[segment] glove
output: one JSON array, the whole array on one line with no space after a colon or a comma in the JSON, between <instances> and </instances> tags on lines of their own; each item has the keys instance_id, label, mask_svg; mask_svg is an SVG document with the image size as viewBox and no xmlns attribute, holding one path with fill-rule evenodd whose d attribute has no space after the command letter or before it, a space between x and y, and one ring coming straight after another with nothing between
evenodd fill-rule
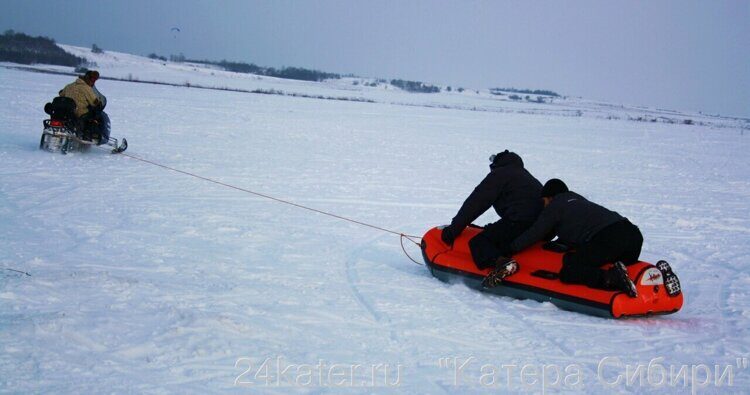
<instances>
[{"instance_id":1,"label":"glove","mask_svg":"<svg viewBox=\"0 0 750 395\"><path fill-rule=\"evenodd\" d=\"M451 226L447 226L442 230L441 237L442 241L446 244L450 246L452 246L456 237L458 236L455 232L454 228Z\"/></svg>"}]
</instances>

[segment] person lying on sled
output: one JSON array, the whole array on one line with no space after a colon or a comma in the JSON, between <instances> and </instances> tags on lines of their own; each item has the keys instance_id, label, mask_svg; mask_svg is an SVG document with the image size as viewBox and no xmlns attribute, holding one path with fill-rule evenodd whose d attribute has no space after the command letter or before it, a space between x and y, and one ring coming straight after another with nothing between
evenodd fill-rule
<instances>
[{"instance_id":1,"label":"person lying on sled","mask_svg":"<svg viewBox=\"0 0 750 395\"><path fill-rule=\"evenodd\" d=\"M67 85L59 92L59 96L72 99L76 104L74 113L77 123L77 128L83 132L83 137L87 139L99 138L102 133L101 129L107 120L102 118L107 116L103 112L106 99L96 90L95 85L100 76L98 72L94 70L88 70L84 75L79 77L74 82Z\"/></svg>"},{"instance_id":2,"label":"person lying on sled","mask_svg":"<svg viewBox=\"0 0 750 395\"><path fill-rule=\"evenodd\" d=\"M449 225L442 230L441 239L450 246L466 227L492 206L501 218L496 222L486 225L483 230L469 241L469 247L474 261L479 269L490 268L515 272L517 264L508 258L510 254L510 243L533 224L543 207L539 197L543 185L525 169L522 159L518 154L506 150L490 157L490 172L479 184L465 201ZM516 267L506 267L510 264Z\"/></svg>"},{"instance_id":3,"label":"person lying on sled","mask_svg":"<svg viewBox=\"0 0 750 395\"><path fill-rule=\"evenodd\" d=\"M633 282L628 276L626 266L638 261L642 246L643 238L639 228L617 213L587 200L577 193L570 191L565 183L558 179L551 179L545 183L541 193L544 209L534 224L510 244L512 252L518 252L549 235L552 230L558 237L558 242L575 249L564 254L562 268L558 276L563 283L584 284L593 288L624 291L632 297L637 297L637 291ZM604 270L600 268L604 263L614 262L612 269Z\"/></svg>"}]
</instances>

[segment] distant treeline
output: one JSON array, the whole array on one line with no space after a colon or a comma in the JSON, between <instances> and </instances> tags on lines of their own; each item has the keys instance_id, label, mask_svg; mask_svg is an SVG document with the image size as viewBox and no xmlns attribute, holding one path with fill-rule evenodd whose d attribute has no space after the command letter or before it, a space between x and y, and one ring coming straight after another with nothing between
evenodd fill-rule
<instances>
[{"instance_id":1,"label":"distant treeline","mask_svg":"<svg viewBox=\"0 0 750 395\"><path fill-rule=\"evenodd\" d=\"M391 80L391 85L398 87L402 89L410 92L425 93L436 93L440 92L440 88L436 86L428 85L418 81L409 81L397 79Z\"/></svg>"},{"instance_id":2,"label":"distant treeline","mask_svg":"<svg viewBox=\"0 0 750 395\"><path fill-rule=\"evenodd\" d=\"M85 59L71 55L55 44L55 40L45 37L32 37L22 33L17 33L12 30L7 30L0 37L0 61L5 61L23 64L35 64L40 63L75 67L85 63Z\"/></svg>"},{"instance_id":3,"label":"distant treeline","mask_svg":"<svg viewBox=\"0 0 750 395\"><path fill-rule=\"evenodd\" d=\"M497 95L501 95L505 92L518 93L522 94L537 95L543 95L555 97L561 96L557 93L549 90L533 90L527 89L505 88L491 88L490 91L493 94Z\"/></svg>"},{"instance_id":4,"label":"distant treeline","mask_svg":"<svg viewBox=\"0 0 750 395\"><path fill-rule=\"evenodd\" d=\"M177 62L184 62L210 65L217 66L227 71L242 73L253 74L288 79L310 81L320 81L328 79L339 79L343 77L339 74L326 72L296 67L288 67L280 69L259 66L252 63L236 62L224 60L219 61L188 59L183 55L170 55L169 58L152 53L147 57L157 60ZM389 82L394 86L410 92L429 93L435 93L440 92L440 88L436 86L428 85L418 81L410 81L395 79ZM378 86L374 83L369 86Z\"/></svg>"},{"instance_id":5,"label":"distant treeline","mask_svg":"<svg viewBox=\"0 0 750 395\"><path fill-rule=\"evenodd\" d=\"M235 62L224 60L220 61L202 60L188 59L181 55L170 55L169 60L175 62L184 62L213 65L232 72L245 73L288 79L310 81L320 81L328 79L341 79L340 74L326 72L296 67L287 67L279 69L259 66L251 63ZM158 59L166 62L167 58L153 53L147 56L152 59Z\"/></svg>"},{"instance_id":6,"label":"distant treeline","mask_svg":"<svg viewBox=\"0 0 750 395\"><path fill-rule=\"evenodd\" d=\"M33 64L37 63L50 64L74 67L91 67L86 60L68 53L58 46L53 39L41 36L33 37L7 29L0 37L0 61L5 61L23 64ZM343 75L298 67L285 67L280 69L259 66L252 63L236 62L224 60L219 61L187 59L184 55L170 55L169 58L152 53L147 56L156 60L178 62L185 62L212 65L228 71L288 79L308 81L322 81L328 79L340 79ZM389 84L409 92L426 93L437 93L442 90L437 86L429 85L422 82L397 79L392 79ZM506 92L560 97L557 93L547 90L533 90L509 88L491 88L490 92L497 95L501 95ZM93 52L98 54L104 51L95 44L91 47ZM511 99L520 100L519 96L513 95ZM542 98L537 98L537 102L544 102ZM375 82L368 86L378 86ZM448 86L447 91L453 90ZM459 92L464 90L460 87ZM531 101L528 96L526 100Z\"/></svg>"}]
</instances>

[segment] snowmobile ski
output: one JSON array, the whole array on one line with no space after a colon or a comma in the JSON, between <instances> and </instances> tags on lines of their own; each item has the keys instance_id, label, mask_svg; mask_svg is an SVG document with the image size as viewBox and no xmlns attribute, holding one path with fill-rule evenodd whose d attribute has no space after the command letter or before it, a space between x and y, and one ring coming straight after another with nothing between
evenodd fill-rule
<instances>
[{"instance_id":1,"label":"snowmobile ski","mask_svg":"<svg viewBox=\"0 0 750 395\"><path fill-rule=\"evenodd\" d=\"M115 139L110 138L110 142L106 143L109 145L113 147L111 153L116 154L124 152L128 147L127 139L123 138L122 143L118 144L117 140Z\"/></svg>"}]
</instances>

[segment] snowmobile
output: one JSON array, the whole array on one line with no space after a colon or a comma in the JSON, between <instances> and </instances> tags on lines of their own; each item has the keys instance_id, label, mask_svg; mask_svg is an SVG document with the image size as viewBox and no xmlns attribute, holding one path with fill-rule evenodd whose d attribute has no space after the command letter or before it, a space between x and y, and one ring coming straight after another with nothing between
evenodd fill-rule
<instances>
[{"instance_id":1,"label":"snowmobile","mask_svg":"<svg viewBox=\"0 0 750 395\"><path fill-rule=\"evenodd\" d=\"M123 138L120 144L117 139L110 137L110 123L109 118L103 110L106 105L106 98L95 90L102 104L101 108L90 109L89 115L77 120L75 113L76 104L72 99L65 97L57 97L45 105L44 110L51 117L43 121L43 131L40 141L39 148L50 152L60 152L65 155L69 152L86 151L92 146L107 145L112 147L112 153L121 153L127 149L127 140Z\"/></svg>"},{"instance_id":2,"label":"snowmobile","mask_svg":"<svg viewBox=\"0 0 750 395\"><path fill-rule=\"evenodd\" d=\"M521 299L529 299L551 303L562 309L601 317L614 318L670 314L679 311L683 304L683 296L679 281L667 261L660 261L655 265L640 261L626 267L628 277L632 279L637 289L637 297L632 297L621 291L593 289L583 285L562 283L557 276L561 268L564 249L559 245L550 245L540 242L513 256L517 264L517 271L502 280L497 286L487 287L484 282L486 276L490 273L490 269L478 269L472 258L468 241L483 229L472 225L464 230L456 239L452 247L445 244L441 238L443 226L430 229L422 238L422 255L432 275L443 281L458 281L484 292Z\"/></svg>"}]
</instances>

